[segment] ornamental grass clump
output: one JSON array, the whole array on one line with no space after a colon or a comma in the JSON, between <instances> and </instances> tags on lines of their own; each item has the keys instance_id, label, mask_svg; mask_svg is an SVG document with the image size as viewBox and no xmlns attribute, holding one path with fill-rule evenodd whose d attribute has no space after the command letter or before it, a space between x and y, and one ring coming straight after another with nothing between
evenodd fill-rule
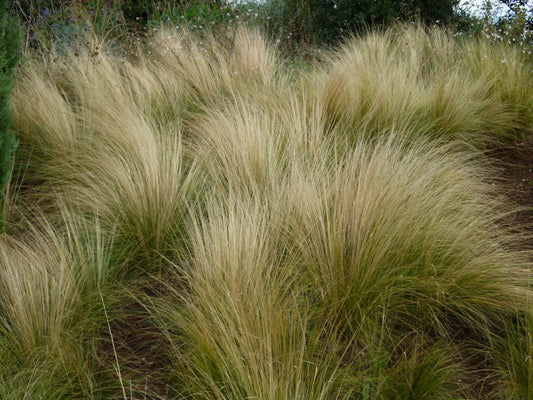
<instances>
[{"instance_id":1,"label":"ornamental grass clump","mask_svg":"<svg viewBox=\"0 0 533 400\"><path fill-rule=\"evenodd\" d=\"M20 111L13 122L24 140L22 149L29 161L26 166L25 184L34 195L38 203L53 203L57 192L61 192L64 201L83 212L97 214L104 225L116 232L116 242L130 250L120 253L134 264L140 262L157 270L160 257L177 241L181 241L179 220L184 212L187 197L193 193L190 166L184 164L181 134L183 121L179 118L180 103L174 104L175 111L172 117L160 109L159 99L170 92L178 90L175 83L170 90L164 86L173 78L155 76L153 71L144 66L125 65L112 57L104 56L96 60L73 57L69 65L49 65L52 71L46 71L40 66L29 66L22 72L14 107Z\"/></svg>"},{"instance_id":2,"label":"ornamental grass clump","mask_svg":"<svg viewBox=\"0 0 533 400\"><path fill-rule=\"evenodd\" d=\"M400 27L382 32L370 32L363 36L350 38L330 55L329 62L319 79L323 82L319 88L325 112L332 123L348 127L350 132L381 132L392 127L409 130L413 136L425 135L464 143L478 149L509 144L514 140L520 141L526 131L531 129L531 88L533 74L526 56L517 48L511 45L488 43L482 40L459 42L449 34L437 29L429 30L420 26Z\"/></svg>"},{"instance_id":3,"label":"ornamental grass clump","mask_svg":"<svg viewBox=\"0 0 533 400\"><path fill-rule=\"evenodd\" d=\"M128 62L108 54L72 54L58 60L30 59L21 70L13 95L13 127L21 140L6 203L9 229L0 238L0 398L122 398L279 399L519 398L529 391L532 367L519 355L532 353L529 337L531 308L531 252L523 250L524 228L507 226L515 210L493 184L497 172L479 150L507 142L529 124L529 99L530 75L519 63L482 68L479 42L456 43L446 33L414 27L373 33L347 42L310 71L284 70L274 49L257 34L239 30L231 40L163 30L153 40L163 46ZM512 53L505 47L493 50L493 60Z\"/></svg>"},{"instance_id":4,"label":"ornamental grass clump","mask_svg":"<svg viewBox=\"0 0 533 400\"><path fill-rule=\"evenodd\" d=\"M74 213L63 209L64 228L53 227L44 216L34 216L38 224L26 225L26 232L19 236L2 236L0 243L0 347L0 380L3 384L0 393L0 398L67 398L71 397L100 398L117 393L121 385L114 376L113 367L100 362L101 335L107 324L105 310L106 305L112 310L121 297L115 280L121 273L116 265L111 260L111 250L113 239L100 225L98 220L84 220Z\"/></svg>"},{"instance_id":5,"label":"ornamental grass clump","mask_svg":"<svg viewBox=\"0 0 533 400\"><path fill-rule=\"evenodd\" d=\"M157 309L162 323L167 329L174 362L171 369L172 387L184 395L197 395L207 399L256 397L261 398L300 399L304 398L323 399L332 398L333 388L339 385L336 375L337 360L320 349L320 335L328 333L309 326L309 318L300 288L295 280L294 267L284 255L286 251L284 244L279 240L279 205L269 207L253 200L236 199L223 204L218 200L208 203L206 214L197 216L191 224L190 261L176 266L176 273L187 290L180 286L175 287Z\"/></svg>"},{"instance_id":6,"label":"ornamental grass clump","mask_svg":"<svg viewBox=\"0 0 533 400\"><path fill-rule=\"evenodd\" d=\"M262 175L260 180L245 181L253 188L274 178L277 190L243 190L244 184L215 187L206 196L207 211L195 216L189 226L189 248L176 266L174 284L169 284L169 294L154 310L167 332L177 374L173 386L179 391L202 393L203 398L261 397L306 398L313 392L317 398L366 398L399 398L416 392L419 396L477 398L487 393L475 385L490 374L506 385L497 363L484 358L485 352L500 352L493 339L509 328L516 314L528 309L532 293L523 271L529 264L529 254L515 250L518 240L500 224L505 214L492 187L482 179L488 165L445 144L425 141L405 143L402 131L394 137L372 142L361 140L341 154L336 143L327 141L312 163L302 163L296 152L288 152L282 181L277 174ZM230 180L237 178L231 157L223 162L210 158ZM310 381L309 364L321 372ZM286 375L287 365L294 365L293 374ZM235 167L242 161L235 157Z\"/></svg>"},{"instance_id":7,"label":"ornamental grass clump","mask_svg":"<svg viewBox=\"0 0 533 400\"><path fill-rule=\"evenodd\" d=\"M428 329L446 339L455 335L455 323L464 326L479 334L503 321L512 310L526 308L530 293L522 272L529 260L513 249L513 237L498 224L502 214L498 200L483 180L481 167L461 153L452 152L444 145L435 146L435 142L425 142L408 145L390 139L371 146L362 141L339 158L339 162L332 171L318 169L308 178L304 176L301 186L294 186L295 197L302 193L306 196L298 199L293 215L293 225L303 270L314 283L329 317L348 327L357 327L365 318L365 311L386 307L395 325L409 327L414 320L418 329Z\"/></svg>"},{"instance_id":8,"label":"ornamental grass clump","mask_svg":"<svg viewBox=\"0 0 533 400\"><path fill-rule=\"evenodd\" d=\"M467 393L479 377L480 370L498 370L495 364L478 362L484 351L493 351L493 339L506 330L517 312L528 309L531 296L527 271L531 256L518 250L520 241L501 226L502 209L490 186L483 182L484 167L441 144L419 142L413 145L380 140L374 148L363 141L342 157L334 172L319 168L290 191L297 197L285 207L293 207L289 244L294 242L299 265L311 298L315 300L314 311L320 310L318 321L329 321L346 345L343 355L348 367L359 364L367 365L352 376L360 378L367 376L372 397L379 398L389 392L398 393L400 381L393 381L399 356L404 352L410 361L400 369L407 368L421 353L408 355L413 346L436 348L449 355L438 368L443 377L442 385L427 389L434 393L447 393L441 398L452 398L454 393ZM418 381L409 381L403 392L406 396ZM463 384L447 379L459 371ZM474 373L470 370L469 360L475 364ZM474 390L471 394L475 399L481 393ZM437 384L428 376L422 379Z\"/></svg>"},{"instance_id":9,"label":"ornamental grass clump","mask_svg":"<svg viewBox=\"0 0 533 400\"><path fill-rule=\"evenodd\" d=\"M268 90L269 86L275 86L279 68L279 57L274 48L257 32L251 32L240 27L228 37L221 39L216 37L212 34L207 34L205 38L199 39L186 30L179 31L163 30L155 35L152 57L158 61L157 67L169 74L179 77L188 102L194 111L205 104L210 105L223 100L233 92L253 92Z\"/></svg>"}]
</instances>

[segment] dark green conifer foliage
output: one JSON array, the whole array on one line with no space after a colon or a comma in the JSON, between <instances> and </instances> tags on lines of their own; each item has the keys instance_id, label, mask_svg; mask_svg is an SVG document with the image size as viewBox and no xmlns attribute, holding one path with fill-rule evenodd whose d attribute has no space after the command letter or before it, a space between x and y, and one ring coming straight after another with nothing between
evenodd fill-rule
<instances>
[{"instance_id":1,"label":"dark green conifer foliage","mask_svg":"<svg viewBox=\"0 0 533 400\"><path fill-rule=\"evenodd\" d=\"M10 128L11 121L10 104L10 95L14 81L14 74L17 63L20 57L21 41L21 36L17 21L13 18L9 18L7 8L8 7L7 0L0 0L0 206L3 206L6 185L10 178L13 154L17 145L17 142L14 134ZM3 230L3 221L0 213L0 230Z\"/></svg>"}]
</instances>

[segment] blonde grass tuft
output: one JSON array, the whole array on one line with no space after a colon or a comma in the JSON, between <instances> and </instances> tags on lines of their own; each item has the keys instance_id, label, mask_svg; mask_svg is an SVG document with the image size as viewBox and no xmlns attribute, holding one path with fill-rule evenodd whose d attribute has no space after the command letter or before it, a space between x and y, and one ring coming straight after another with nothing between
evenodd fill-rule
<instances>
[{"instance_id":1,"label":"blonde grass tuft","mask_svg":"<svg viewBox=\"0 0 533 400\"><path fill-rule=\"evenodd\" d=\"M528 116L531 105L530 91L523 89L531 87L533 76L522 53L510 46L490 46L482 41L461 43L448 34L436 29L428 30L420 26L400 26L395 29L379 32L371 32L362 37L352 37L331 54L326 70L320 75L323 80L322 99L326 114L333 124L340 124L353 132L361 131L378 134L391 128L411 130L413 136L428 135L452 141L458 141L476 148L505 144L520 137L519 129L526 130L531 128L531 121Z\"/></svg>"},{"instance_id":2,"label":"blonde grass tuft","mask_svg":"<svg viewBox=\"0 0 533 400\"><path fill-rule=\"evenodd\" d=\"M276 84L276 78L279 68L278 54L259 32L254 32L244 29L238 29L231 37L224 40L217 39L214 35L208 33L201 39L195 37L188 31L173 31L162 29L154 38L154 57L159 61L159 68L170 74L174 74L179 77L189 96L190 101L199 106L206 104L215 104L226 95L236 91L255 91L264 89Z\"/></svg>"},{"instance_id":3,"label":"blonde grass tuft","mask_svg":"<svg viewBox=\"0 0 533 400\"><path fill-rule=\"evenodd\" d=\"M62 81L58 71L47 73L28 66L29 72L23 75L15 93L15 127L22 135L22 150L30 160L27 175L38 191L39 202L48 202L60 192L63 201L83 212L96 214L109 229L116 226L117 242L123 241L131 250L132 262L143 261L157 269L159 253L164 253L180 234L175 228L185 210L187 197L193 190L189 165L184 165L181 132L183 128L178 104L174 104L176 112L170 116L160 107L159 99L172 90L164 89L165 81L163 77L156 78L154 71L142 66L125 65L109 56L103 56L96 60L75 60L64 68ZM43 106L28 110L23 105L30 101L31 96ZM35 93L34 88L48 87L44 93ZM53 134L64 139L57 141L52 140ZM58 101L51 103L47 101L49 97ZM61 118L56 118L54 113L60 113Z\"/></svg>"},{"instance_id":4,"label":"blonde grass tuft","mask_svg":"<svg viewBox=\"0 0 533 400\"><path fill-rule=\"evenodd\" d=\"M277 227L284 222L279 219L279 206L266 207L259 202L235 199L222 204L218 201L208 202L206 214L198 216L192 224L190 261L185 268L177 266L176 272L181 279L185 278L187 291L176 289L159 310L169 325L176 328L169 337L174 351L176 374L176 387L185 393L199 394L204 398L245 398L249 397L290 399L311 398L321 399L338 398L332 389L338 384L336 357L323 353L318 341L323 332L310 329L304 294L294 280L294 266L283 255L287 250L279 238Z\"/></svg>"},{"instance_id":5,"label":"blonde grass tuft","mask_svg":"<svg viewBox=\"0 0 533 400\"><path fill-rule=\"evenodd\" d=\"M35 391L36 395L54 396L54 393L77 393L81 396L91 396L102 390L97 380L111 373L94 363L98 359L99 335L105 325L98 293L103 293L109 303L117 302L115 282L121 273L111 261L110 254L113 239L100 226L98 220L83 220L65 208L63 212L64 224L62 229L55 228L46 220L41 219L35 224L26 226L27 232L18 236L1 236L0 248L0 358L7 361L0 369L0 379L5 379L9 382L33 383L25 389L24 396L29 395Z\"/></svg>"},{"instance_id":6,"label":"blonde grass tuft","mask_svg":"<svg viewBox=\"0 0 533 400\"><path fill-rule=\"evenodd\" d=\"M304 176L291 192L297 195L292 216L295 236L291 242L298 244L302 266L311 280L329 318L354 329L367 317L366 313L386 306L388 315L398 323L410 325L414 320L419 330L425 325L446 337L453 337L456 323L480 332L516 310L527 309L531 294L523 273L529 262L527 252L521 253L514 250L516 237L501 227L503 210L490 185L482 181L486 166L479 165L468 156L452 151L444 144L437 146L432 142L419 142L410 146L388 139L370 147L361 141L344 156L339 157L340 162L333 172L318 168L308 176Z\"/></svg>"}]
</instances>

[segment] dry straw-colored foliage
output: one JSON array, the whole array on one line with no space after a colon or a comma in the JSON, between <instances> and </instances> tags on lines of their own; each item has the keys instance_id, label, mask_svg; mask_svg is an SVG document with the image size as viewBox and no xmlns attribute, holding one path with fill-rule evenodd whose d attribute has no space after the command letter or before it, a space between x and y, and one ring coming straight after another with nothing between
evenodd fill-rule
<instances>
[{"instance_id":1,"label":"dry straw-colored foliage","mask_svg":"<svg viewBox=\"0 0 533 400\"><path fill-rule=\"evenodd\" d=\"M533 368L522 365L521 357L533 356L532 346L523 348L531 315L530 254L521 250L522 231L504 226L513 207L502 200L488 179L491 169L481 151L510 143L531 127L533 96L531 67L516 48L482 42L457 42L445 33L416 27L401 27L350 39L306 73L287 68L275 49L259 33L242 30L226 41L207 36L201 40L185 32L162 30L153 39L152 52L130 62L110 55L70 55L58 60L30 59L21 69L13 95L13 126L21 140L4 213L8 225L0 243L0 398L305 399L518 398L533 380Z\"/></svg>"}]
</instances>

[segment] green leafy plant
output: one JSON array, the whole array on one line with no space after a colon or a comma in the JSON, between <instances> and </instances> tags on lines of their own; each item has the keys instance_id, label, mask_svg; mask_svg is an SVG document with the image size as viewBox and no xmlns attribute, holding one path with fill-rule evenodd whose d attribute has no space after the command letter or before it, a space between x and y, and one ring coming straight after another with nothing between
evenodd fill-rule
<instances>
[{"instance_id":1,"label":"green leafy plant","mask_svg":"<svg viewBox=\"0 0 533 400\"><path fill-rule=\"evenodd\" d=\"M4 191L11 175L12 159L17 143L14 132L11 129L10 95L14 82L14 74L17 63L20 57L20 34L16 19L8 18L7 7L7 0L2 0L0 3L0 203L3 203ZM3 223L0 217L0 229Z\"/></svg>"}]
</instances>

